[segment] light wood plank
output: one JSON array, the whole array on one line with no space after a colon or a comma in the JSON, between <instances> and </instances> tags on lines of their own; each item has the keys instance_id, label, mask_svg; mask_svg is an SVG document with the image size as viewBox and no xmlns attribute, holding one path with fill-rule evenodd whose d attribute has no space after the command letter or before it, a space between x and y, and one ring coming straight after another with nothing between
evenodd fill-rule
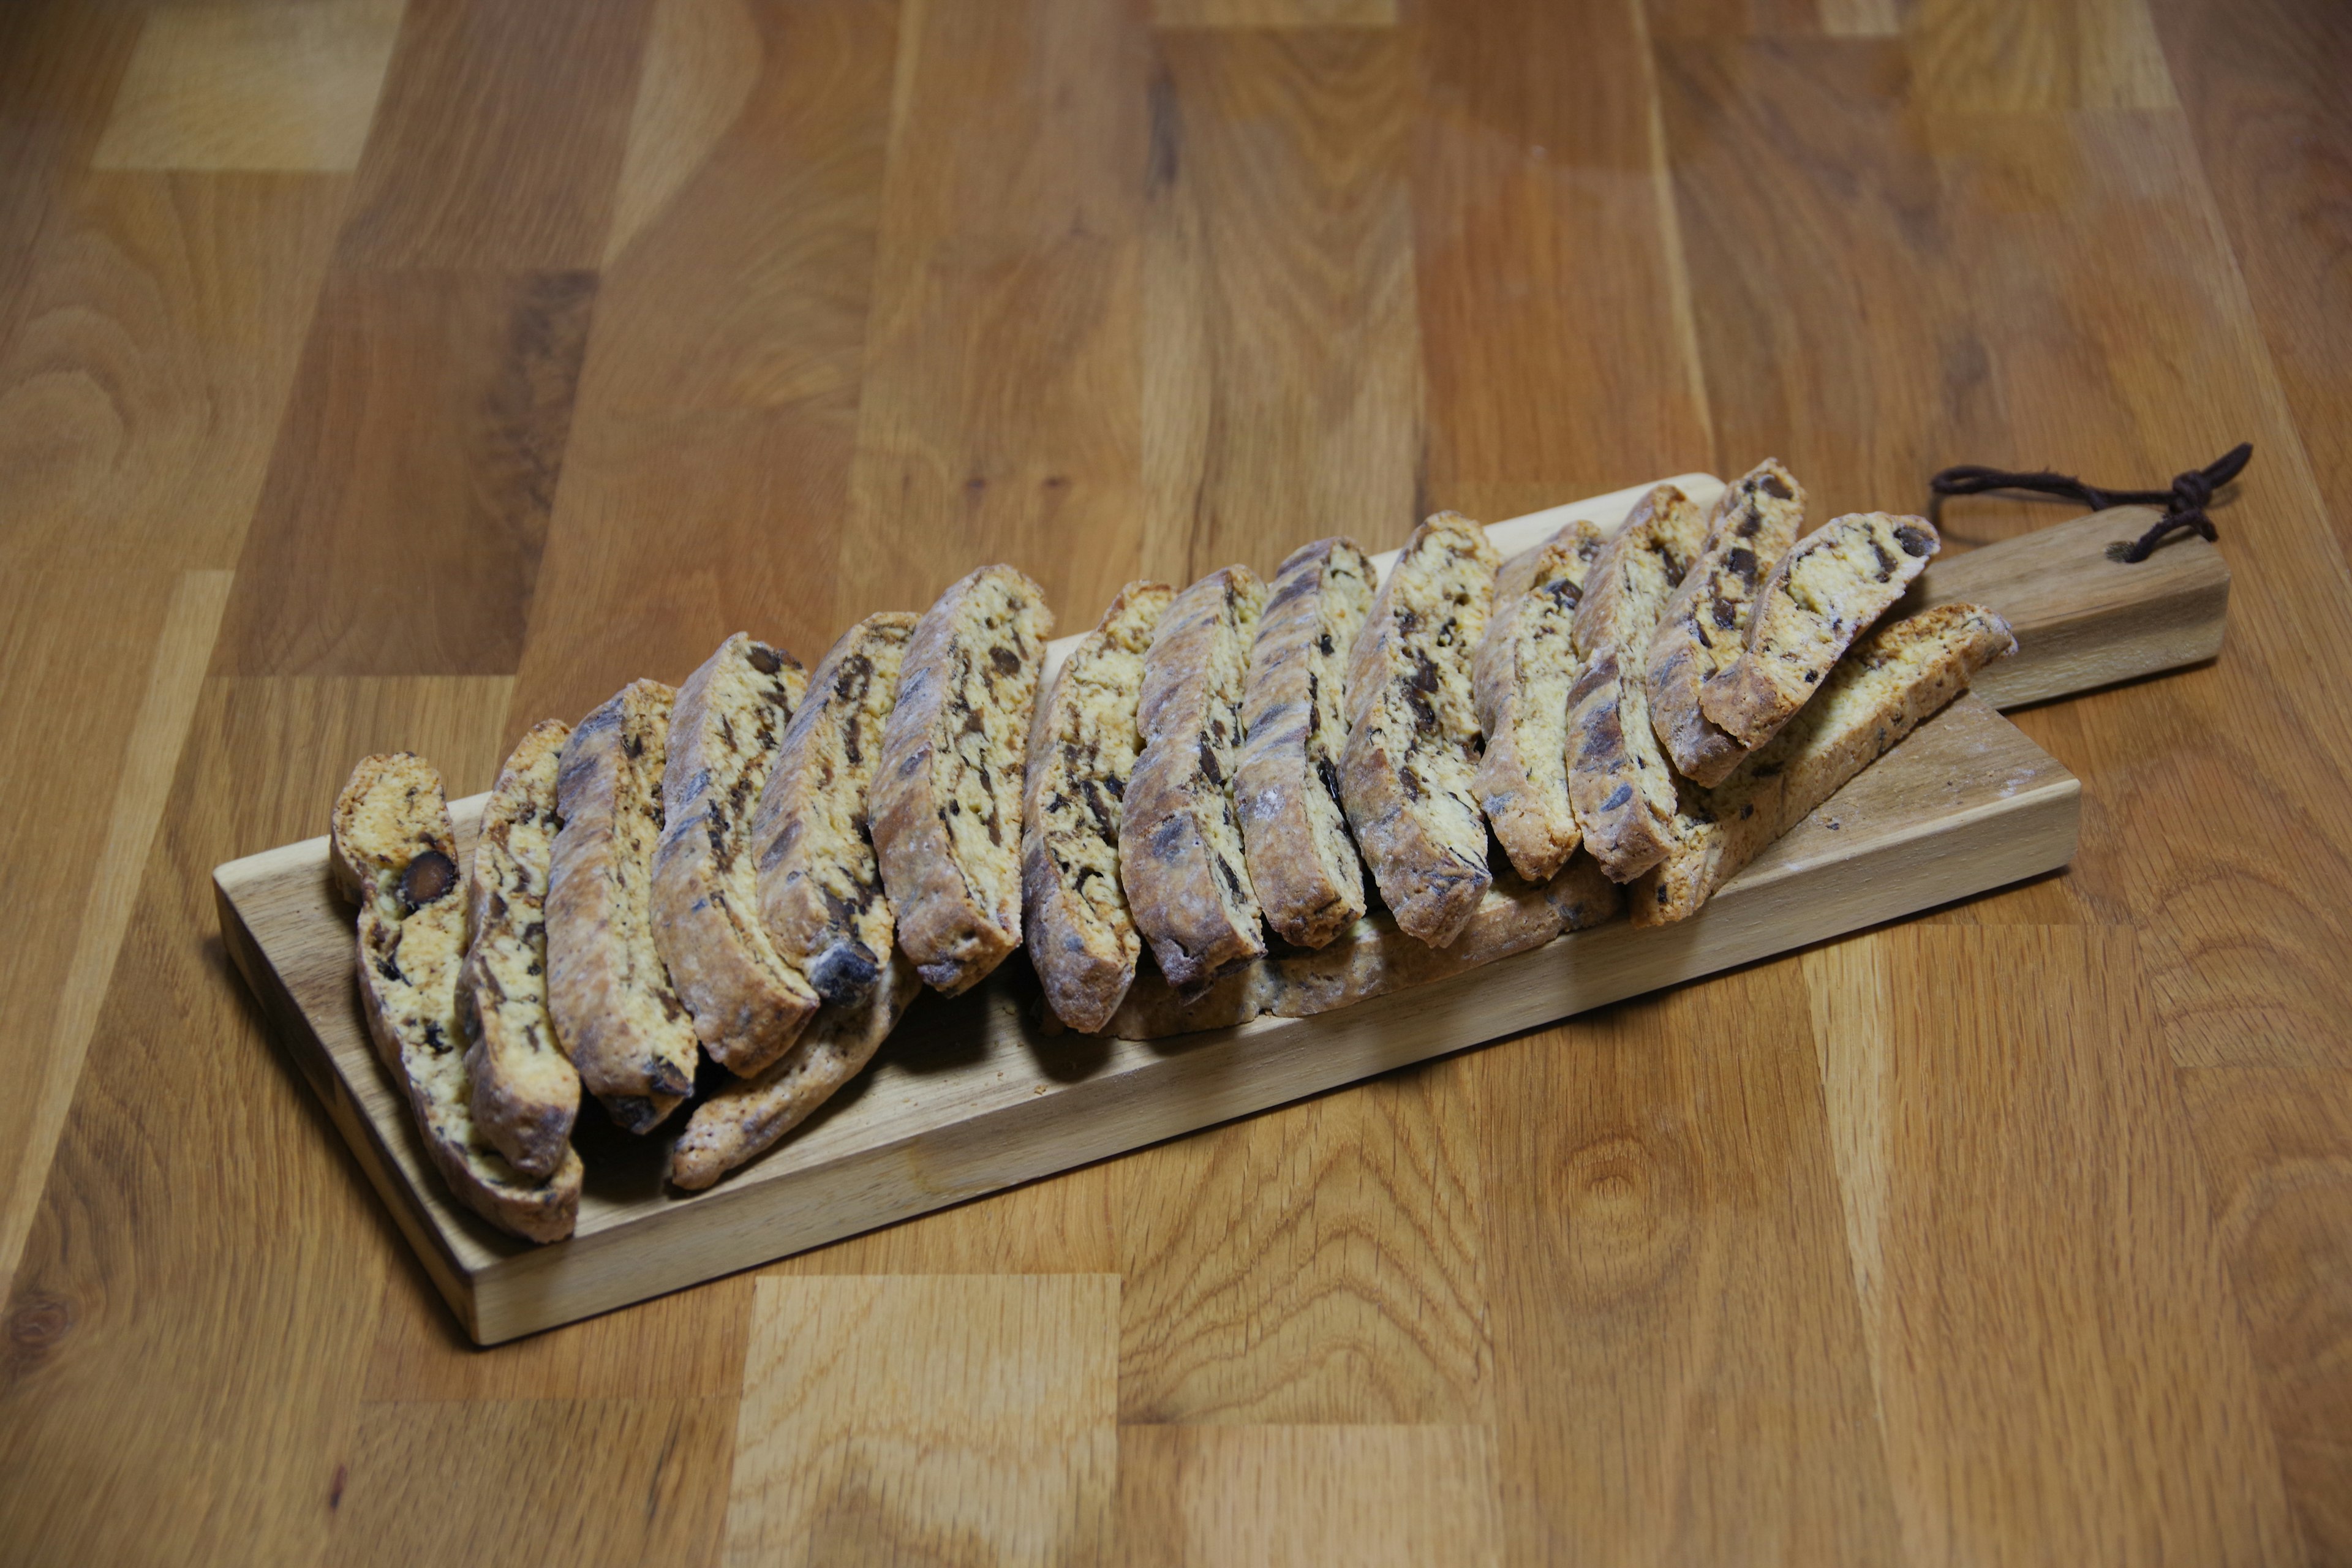
<instances>
[{"instance_id":1,"label":"light wood plank","mask_svg":"<svg viewBox=\"0 0 2352 1568\"><path fill-rule=\"evenodd\" d=\"M1343 531L1377 549L1400 543L1418 518L1421 375L1408 188L1412 56L1394 31L1192 32L1162 37L1152 93L1152 150L1144 245L1143 473L1151 513L1139 571L1180 584L1237 560L1266 574L1297 544Z\"/></svg>"},{"instance_id":2,"label":"light wood plank","mask_svg":"<svg viewBox=\"0 0 2352 1568\"><path fill-rule=\"evenodd\" d=\"M93 167L129 169L346 171L357 168L398 30L404 0L330 0L323 4L269 10L226 5L171 5L150 12L93 158Z\"/></svg>"},{"instance_id":3,"label":"light wood plank","mask_svg":"<svg viewBox=\"0 0 2352 1568\"><path fill-rule=\"evenodd\" d=\"M2144 0L2056 0L2025 5L2013 0L1916 0L1904 16L1904 31L1917 76L1915 100L1926 106L1993 112L2079 110L2168 109L2175 104L2172 81Z\"/></svg>"},{"instance_id":4,"label":"light wood plank","mask_svg":"<svg viewBox=\"0 0 2352 1568\"><path fill-rule=\"evenodd\" d=\"M1118 1460L1115 1415L1118 1280L1113 1275L761 1279L745 1372L727 1524L726 1562L759 1565L893 1561L982 1561L1008 1564L1108 1563Z\"/></svg>"},{"instance_id":5,"label":"light wood plank","mask_svg":"<svg viewBox=\"0 0 2352 1568\"><path fill-rule=\"evenodd\" d=\"M1488 1417L1492 1363L1477 1235L1480 1199L1473 1076L1450 1061L1371 1081L1360 1089L1138 1152L1118 1164L1121 1265L1120 1420L1127 1423L1346 1424L1475 1423Z\"/></svg>"},{"instance_id":6,"label":"light wood plank","mask_svg":"<svg viewBox=\"0 0 2352 1568\"><path fill-rule=\"evenodd\" d=\"M1796 965L1784 962L1569 1024L1470 1058L1481 1082L1485 1245L1494 1273L1498 1460L1512 1561L1554 1561L1604 1541L1611 1555L1643 1562L1881 1563L1896 1560L1895 1514L1851 1276Z\"/></svg>"},{"instance_id":7,"label":"light wood plank","mask_svg":"<svg viewBox=\"0 0 2352 1568\"><path fill-rule=\"evenodd\" d=\"M71 531L74 563L124 573L233 568L263 485L341 215L348 180L334 175L107 174L83 178L59 201L0 353L0 467L10 478L0 492L0 569L21 575L52 561L60 530Z\"/></svg>"},{"instance_id":8,"label":"light wood plank","mask_svg":"<svg viewBox=\"0 0 2352 1568\"><path fill-rule=\"evenodd\" d=\"M1153 22L1163 27L1240 28L1391 27L1399 21L1397 0L1152 0Z\"/></svg>"},{"instance_id":9,"label":"light wood plank","mask_svg":"<svg viewBox=\"0 0 2352 1568\"><path fill-rule=\"evenodd\" d=\"M373 1563L487 1562L518 1566L709 1563L716 1557L725 1517L728 1465L737 1404L731 1394L707 1398L617 1399L534 1398L365 1406L346 1464L339 1467L326 1500L333 1524L323 1563L332 1568Z\"/></svg>"},{"instance_id":10,"label":"light wood plank","mask_svg":"<svg viewBox=\"0 0 2352 1568\"><path fill-rule=\"evenodd\" d=\"M352 756L405 742L431 749L458 790L489 783L503 680L205 682L84 1070L11 1291L0 1422L0 1530L39 1560L318 1561L328 1545L334 1471L349 1454L386 1275L400 1267L380 1206L360 1194L317 1107L207 942L205 864L315 824Z\"/></svg>"},{"instance_id":11,"label":"light wood plank","mask_svg":"<svg viewBox=\"0 0 2352 1568\"><path fill-rule=\"evenodd\" d=\"M2240 1318L2228 1299L2206 1199L2168 1061L2153 1037L2132 932L2075 927L1897 928L1820 951L1803 961L1906 1559L1923 1565L2028 1554L2116 1561L2281 1562L2300 1556Z\"/></svg>"},{"instance_id":12,"label":"light wood plank","mask_svg":"<svg viewBox=\"0 0 2352 1568\"><path fill-rule=\"evenodd\" d=\"M65 969L44 1050L31 1063L19 1063L18 1080L31 1082L15 1137L0 1138L0 1145L18 1151L6 1186L0 1190L0 1300L5 1298L58 1139L75 1092L178 765L230 585L227 572L182 574L154 636L144 690L121 757L104 837L83 893L70 959Z\"/></svg>"},{"instance_id":13,"label":"light wood plank","mask_svg":"<svg viewBox=\"0 0 2352 1568\"><path fill-rule=\"evenodd\" d=\"M1492 1434L1478 1426L1127 1426L1119 1434L1118 1542L1122 1559L1141 1568L1183 1568L1246 1563L1273 1568L1374 1568L1439 1563L1486 1568L1502 1562Z\"/></svg>"}]
</instances>

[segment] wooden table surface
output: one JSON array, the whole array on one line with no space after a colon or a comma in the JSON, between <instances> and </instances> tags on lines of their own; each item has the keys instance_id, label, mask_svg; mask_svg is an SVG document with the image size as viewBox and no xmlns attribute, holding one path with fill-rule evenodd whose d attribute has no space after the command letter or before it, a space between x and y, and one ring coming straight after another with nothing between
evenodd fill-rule
<instances>
[{"instance_id":1,"label":"wooden table surface","mask_svg":"<svg viewBox=\"0 0 2352 1568\"><path fill-rule=\"evenodd\" d=\"M2352 8L2319 0L326 0L297 5L17 0L0 9L0 590L5 608L0 964L0 1559L9 1563L2220 1563L2352 1561ZM353 757L406 745L475 791L530 721L582 712L630 676L679 677L739 626L816 656L846 624L1002 558L1038 574L1069 629L1139 574L1178 579L1342 529L1381 549L1440 505L1492 519L1674 471L1784 457L1831 510L1919 507L1930 470L1976 460L2156 484L2248 438L2256 461L2219 520L2236 583L2230 646L2212 666L2021 715L2087 788L2081 853L2066 874L1194 1136L491 1352L469 1350L226 963L205 882L213 864L314 832ZM1945 510L1955 548L2046 524L2066 506L1992 499Z\"/></svg>"}]
</instances>

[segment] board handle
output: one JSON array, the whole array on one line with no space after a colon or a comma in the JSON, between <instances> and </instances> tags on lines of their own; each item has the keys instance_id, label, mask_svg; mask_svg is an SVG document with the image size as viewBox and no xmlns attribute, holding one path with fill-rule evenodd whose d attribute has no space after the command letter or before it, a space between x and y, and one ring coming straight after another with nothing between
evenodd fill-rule
<instances>
[{"instance_id":1,"label":"board handle","mask_svg":"<svg viewBox=\"0 0 2352 1568\"><path fill-rule=\"evenodd\" d=\"M2105 510L1934 562L1893 614L1908 615L1950 602L1982 604L2008 618L2019 642L2018 652L1977 673L1970 689L1998 708L2007 710L2208 660L2218 654L2223 642L2231 576L2217 546L2197 536L2175 537L2138 563L2125 563L2110 555L2110 545L2137 538L2162 514L2155 507L2129 506Z\"/></svg>"}]
</instances>

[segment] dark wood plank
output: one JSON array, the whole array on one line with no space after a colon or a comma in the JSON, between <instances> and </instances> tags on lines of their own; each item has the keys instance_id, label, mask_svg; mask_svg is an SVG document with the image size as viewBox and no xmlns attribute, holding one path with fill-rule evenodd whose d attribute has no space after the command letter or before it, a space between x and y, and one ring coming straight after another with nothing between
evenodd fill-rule
<instances>
[{"instance_id":1,"label":"dark wood plank","mask_svg":"<svg viewBox=\"0 0 2352 1568\"><path fill-rule=\"evenodd\" d=\"M110 108L135 46L142 16L134 7L89 5L79 0L26 0L0 8L0 122L11 152L0 163L0 322L12 321L20 292L31 272L37 246L54 205L70 192L102 133Z\"/></svg>"},{"instance_id":2,"label":"dark wood plank","mask_svg":"<svg viewBox=\"0 0 2352 1568\"><path fill-rule=\"evenodd\" d=\"M517 668L572 413L595 287L593 274L408 272L340 268L328 278L269 475L238 565L238 581L215 666L224 674L509 674Z\"/></svg>"},{"instance_id":3,"label":"dark wood plank","mask_svg":"<svg viewBox=\"0 0 2352 1568\"><path fill-rule=\"evenodd\" d=\"M1427 6L1412 25L1420 68L1413 180L1419 311L1428 383L1425 494L1431 505L1454 505L1491 521L1673 472L1717 468L1684 293L1679 234L1662 186L1650 54L1635 5L1560 5L1527 0L1483 7ZM1725 461L1738 468L1755 460L1735 446Z\"/></svg>"},{"instance_id":4,"label":"dark wood plank","mask_svg":"<svg viewBox=\"0 0 2352 1568\"><path fill-rule=\"evenodd\" d=\"M789 647L811 666L845 626L890 601L845 599L830 569L847 505L898 36L897 6L871 0L734 5L671 0L656 16L572 441L521 675L516 727L551 713L574 718L637 675L679 680L730 633L745 629Z\"/></svg>"},{"instance_id":5,"label":"dark wood plank","mask_svg":"<svg viewBox=\"0 0 2352 1568\"><path fill-rule=\"evenodd\" d=\"M552 6L530 0L410 0L363 158L338 259L353 266L558 271L593 268L604 252L651 0L578 0Z\"/></svg>"},{"instance_id":6,"label":"dark wood plank","mask_svg":"<svg viewBox=\"0 0 2352 1568\"><path fill-rule=\"evenodd\" d=\"M919 607L952 581L986 562L1013 561L1038 577L1066 631L1090 624L1135 567L1141 536L1139 228L1149 138L1147 28L1137 0L1070 7L1036 0L939 0L910 12L883 207L851 499L834 567L844 616L897 605Z\"/></svg>"},{"instance_id":7,"label":"dark wood plank","mask_svg":"<svg viewBox=\"0 0 2352 1568\"><path fill-rule=\"evenodd\" d=\"M1421 379L1408 184L1412 59L1394 29L1172 32L1160 37L1161 67L1152 84L1153 139L1143 265L1146 291L1142 454L1151 516L1141 571L1181 584L1238 559L1266 574L1298 543L1345 531L1376 551L1399 545L1417 518Z\"/></svg>"}]
</instances>

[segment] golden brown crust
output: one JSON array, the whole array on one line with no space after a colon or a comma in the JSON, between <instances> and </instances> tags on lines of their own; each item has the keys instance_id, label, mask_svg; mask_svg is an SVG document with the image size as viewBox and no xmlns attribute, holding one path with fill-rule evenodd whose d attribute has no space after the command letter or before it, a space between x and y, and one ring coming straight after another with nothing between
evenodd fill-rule
<instances>
[{"instance_id":1,"label":"golden brown crust","mask_svg":"<svg viewBox=\"0 0 2352 1568\"><path fill-rule=\"evenodd\" d=\"M1805 704L1847 647L1898 599L1940 546L1938 535L1926 518L1869 512L1835 518L1785 553L1758 594L1756 613L1740 656L1701 692L1702 711L1744 746L1757 749Z\"/></svg>"},{"instance_id":2,"label":"golden brown crust","mask_svg":"<svg viewBox=\"0 0 2352 1568\"><path fill-rule=\"evenodd\" d=\"M1049 1006L1068 1027L1088 1032L1102 1028L1132 983L1141 946L1118 877L1118 856L1125 795L1140 744L1137 723L1146 651L1176 591L1164 584L1129 583L1063 664L1034 717L1025 766L1023 858L1025 943Z\"/></svg>"},{"instance_id":3,"label":"golden brown crust","mask_svg":"<svg viewBox=\"0 0 2352 1568\"><path fill-rule=\"evenodd\" d=\"M663 826L652 865L651 910L655 946L706 1054L740 1077L755 1073L785 1051L820 1004L804 976L777 954L761 917L751 820L794 707L804 692L805 674L790 653L737 633L725 642L680 687L671 717L662 782Z\"/></svg>"},{"instance_id":4,"label":"golden brown crust","mask_svg":"<svg viewBox=\"0 0 2352 1568\"><path fill-rule=\"evenodd\" d=\"M1021 942L1020 833L1022 754L1053 618L1037 584L1008 565L980 568L955 584L919 619L906 654L897 701L885 726L880 760L872 788L872 833L882 878L896 915L898 939L926 984L949 994L960 994L990 973Z\"/></svg>"},{"instance_id":5,"label":"golden brown crust","mask_svg":"<svg viewBox=\"0 0 2352 1568\"><path fill-rule=\"evenodd\" d=\"M584 1085L624 1128L642 1134L659 1123L690 1091L699 1051L690 1015L673 987L658 953L651 927L652 860L663 824L660 789L674 691L661 683L639 679L582 720L567 740L558 769L558 805L564 825L553 846L546 908L550 1011Z\"/></svg>"},{"instance_id":6,"label":"golden brown crust","mask_svg":"<svg viewBox=\"0 0 2352 1568\"><path fill-rule=\"evenodd\" d=\"M1685 786L1674 852L1633 886L1631 900L1635 924L1662 925L1689 917L1725 882L1921 723L1966 689L1973 671L2015 649L2015 640L2005 620L1981 606L1951 603L1881 628L1861 642L1837 665L1817 696L1764 747L1750 755L1719 787Z\"/></svg>"},{"instance_id":7,"label":"golden brown crust","mask_svg":"<svg viewBox=\"0 0 2352 1568\"><path fill-rule=\"evenodd\" d=\"M1576 519L1544 542L1505 562L1498 574L1496 613L1478 646L1474 667L1475 693L1486 749L1476 774L1475 792L1496 837L1521 878L1541 882L1556 873L1579 846L1580 835L1569 797L1566 757L1568 699L1580 667L1573 644L1572 621L1587 576L1606 542L1596 523Z\"/></svg>"},{"instance_id":8,"label":"golden brown crust","mask_svg":"<svg viewBox=\"0 0 2352 1568\"><path fill-rule=\"evenodd\" d=\"M1235 773L1234 795L1250 879L1267 922L1286 942L1318 948L1351 925L1367 909L1361 864L1348 832L1339 775L1346 727L1345 670L1375 590L1372 564L1354 541L1334 537L1300 548L1279 566L1253 643L1242 712L1244 740Z\"/></svg>"},{"instance_id":9,"label":"golden brown crust","mask_svg":"<svg viewBox=\"0 0 2352 1568\"><path fill-rule=\"evenodd\" d=\"M918 618L911 614L890 612L871 616L845 633L821 662L788 729L761 800L753 828L762 921L780 958L798 972L824 1004L839 1008L859 1005L882 975L894 944L895 921L870 840L871 787L884 726L898 689L902 660Z\"/></svg>"},{"instance_id":10,"label":"golden brown crust","mask_svg":"<svg viewBox=\"0 0 2352 1568\"><path fill-rule=\"evenodd\" d=\"M1480 525L1448 511L1433 517L1415 531L1381 589L1349 661L1346 696L1349 724L1341 766L1341 792L1356 842L1398 927L1433 947L1450 944L1475 916L1493 879L1486 863L1487 828L1475 793L1482 746L1473 692L1472 660L1491 613L1498 556Z\"/></svg>"},{"instance_id":11,"label":"golden brown crust","mask_svg":"<svg viewBox=\"0 0 2352 1568\"><path fill-rule=\"evenodd\" d=\"M753 1078L728 1083L697 1104L667 1159L667 1178L684 1190L702 1190L780 1142L867 1064L920 989L920 981L904 954L895 954L860 1000L849 1005L824 1005L783 1056Z\"/></svg>"},{"instance_id":12,"label":"golden brown crust","mask_svg":"<svg viewBox=\"0 0 2352 1568\"><path fill-rule=\"evenodd\" d=\"M544 909L552 843L562 826L557 807L557 770L570 726L548 719L527 731L501 769L478 828L470 871L468 904L471 941L457 984L473 1113L484 1134L518 1170L541 1178L554 1173L566 1157L580 1096L579 1077L562 1047L548 1006Z\"/></svg>"},{"instance_id":13,"label":"golden brown crust","mask_svg":"<svg viewBox=\"0 0 2352 1568\"><path fill-rule=\"evenodd\" d=\"M1660 485L1643 497L1591 569L1574 622L1574 639L1584 666L1570 696L1570 795L1585 846L1612 879L1627 881L1664 857L1670 847L1676 789L1647 717L1643 658L1658 616L1705 539L1706 517L1675 486Z\"/></svg>"},{"instance_id":14,"label":"golden brown crust","mask_svg":"<svg viewBox=\"0 0 2352 1568\"><path fill-rule=\"evenodd\" d=\"M1244 565L1213 573L1177 595L1160 619L1145 658L1137 727L1142 744L1127 787L1119 838L1119 874L1131 916L1168 982L1184 991L1204 986L1223 969L1265 951L1260 912L1249 879L1232 786L1249 649L1265 597L1265 584Z\"/></svg>"},{"instance_id":15,"label":"golden brown crust","mask_svg":"<svg viewBox=\"0 0 2352 1568\"><path fill-rule=\"evenodd\" d=\"M1717 504L1705 546L1663 612L1645 655L1651 725L1675 769L1694 783L1711 786L1727 774L1748 749L1707 718L1700 706L1703 689L1737 660L1743 649L1759 587L1801 530L1805 503L1803 488L1777 459L1768 458L1726 489Z\"/></svg>"},{"instance_id":16,"label":"golden brown crust","mask_svg":"<svg viewBox=\"0 0 2352 1568\"><path fill-rule=\"evenodd\" d=\"M544 1181L516 1170L482 1134L473 1117L457 1013L457 981L465 949L466 911L451 825L438 773L412 753L364 758L338 798L331 817L331 859L340 886L357 895L356 942L358 984L371 1038L408 1096L427 1155L458 1200L498 1227L536 1242L560 1240L574 1228L583 1173L578 1157L569 1152Z\"/></svg>"}]
</instances>

